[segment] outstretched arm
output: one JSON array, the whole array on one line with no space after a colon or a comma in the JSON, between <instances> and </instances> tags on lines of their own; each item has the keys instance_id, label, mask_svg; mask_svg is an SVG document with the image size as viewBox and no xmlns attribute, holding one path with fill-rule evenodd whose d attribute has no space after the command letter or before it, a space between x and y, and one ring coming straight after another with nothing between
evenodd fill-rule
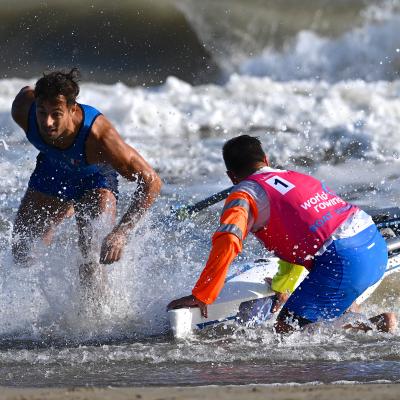
<instances>
[{"instance_id":1,"label":"outstretched arm","mask_svg":"<svg viewBox=\"0 0 400 400\"><path fill-rule=\"evenodd\" d=\"M237 237L226 232L225 234L218 236L214 239L207 263L192 291L192 295L181 298L170 302L167 307L169 310L184 307L199 307L203 317L207 317L207 306L215 301L223 287L228 270L231 263L236 257L240 250L241 246Z\"/></svg>"},{"instance_id":2,"label":"outstretched arm","mask_svg":"<svg viewBox=\"0 0 400 400\"><path fill-rule=\"evenodd\" d=\"M160 192L162 184L160 177L136 150L124 142L118 133L108 120L103 116L99 116L96 120L92 128L92 132L88 139L86 146L86 150L87 158L89 163L102 163L111 165L117 172L128 180L137 182L137 188L132 197L132 200L127 210L119 222L105 239L102 246L100 258L100 262L105 263L112 263L120 259L128 234L140 219L148 208L151 206Z\"/></svg>"},{"instance_id":3,"label":"outstretched arm","mask_svg":"<svg viewBox=\"0 0 400 400\"><path fill-rule=\"evenodd\" d=\"M192 291L192 295L188 296L172 301L166 308L171 309L186 307L200 307L202 316L207 317L207 305L213 303L218 296L224 284L228 269L231 263L242 249L242 242L246 236L249 229L248 225L250 208L254 216L255 211L252 205L253 201L248 194L241 192L234 192L227 199L221 217L219 227L213 236L212 247L208 260L204 269Z\"/></svg>"}]
</instances>

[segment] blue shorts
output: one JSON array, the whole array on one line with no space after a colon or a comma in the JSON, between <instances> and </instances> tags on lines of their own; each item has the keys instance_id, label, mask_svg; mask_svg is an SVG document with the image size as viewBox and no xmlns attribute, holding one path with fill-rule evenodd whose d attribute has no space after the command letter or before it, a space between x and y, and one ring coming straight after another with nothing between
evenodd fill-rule
<instances>
[{"instance_id":1,"label":"blue shorts","mask_svg":"<svg viewBox=\"0 0 400 400\"><path fill-rule=\"evenodd\" d=\"M29 189L62 199L64 201L78 200L82 198L86 192L96 189L109 189L118 199L118 182L117 173L113 170L106 173L97 172L87 175L82 175L60 168L56 168L51 164L43 160L38 157L36 167L30 178L28 186Z\"/></svg>"},{"instance_id":2,"label":"blue shorts","mask_svg":"<svg viewBox=\"0 0 400 400\"><path fill-rule=\"evenodd\" d=\"M311 322L336 318L344 313L357 298L368 288L382 278L387 266L388 258L386 243L374 224L352 237L333 241L322 255L315 257L313 266L311 271L305 279L289 298L282 310L280 317L291 315L301 321Z\"/></svg>"}]
</instances>

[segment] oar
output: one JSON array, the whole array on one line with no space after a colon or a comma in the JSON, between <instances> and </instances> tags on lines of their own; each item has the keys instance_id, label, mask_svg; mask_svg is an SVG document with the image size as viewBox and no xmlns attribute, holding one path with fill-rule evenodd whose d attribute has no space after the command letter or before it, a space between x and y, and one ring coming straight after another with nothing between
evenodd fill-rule
<instances>
[{"instance_id":1,"label":"oar","mask_svg":"<svg viewBox=\"0 0 400 400\"><path fill-rule=\"evenodd\" d=\"M194 215L200 211L206 208L223 200L228 196L231 191L233 187L232 186L208 197L192 205L184 205L172 208L171 215L177 219L177 220L182 221ZM382 213L384 214L375 214L372 218L376 224L379 229L389 227L400 227L400 218L384 219L388 217L388 214Z\"/></svg>"},{"instance_id":2,"label":"oar","mask_svg":"<svg viewBox=\"0 0 400 400\"><path fill-rule=\"evenodd\" d=\"M190 217L202 210L225 199L228 196L232 189L232 186L220 192L214 194L192 205L186 205L180 206L176 208L173 208L171 213L177 220L182 221L189 217Z\"/></svg>"}]
</instances>

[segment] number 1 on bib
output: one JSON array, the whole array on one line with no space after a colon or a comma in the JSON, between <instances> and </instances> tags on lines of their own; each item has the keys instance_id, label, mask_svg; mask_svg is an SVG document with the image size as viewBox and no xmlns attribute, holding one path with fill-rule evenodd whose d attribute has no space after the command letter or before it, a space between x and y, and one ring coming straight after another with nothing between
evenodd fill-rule
<instances>
[{"instance_id":1,"label":"number 1 on bib","mask_svg":"<svg viewBox=\"0 0 400 400\"><path fill-rule=\"evenodd\" d=\"M279 176L276 175L266 180L266 183L275 189L279 192L284 195L296 186L292 184L292 183Z\"/></svg>"}]
</instances>

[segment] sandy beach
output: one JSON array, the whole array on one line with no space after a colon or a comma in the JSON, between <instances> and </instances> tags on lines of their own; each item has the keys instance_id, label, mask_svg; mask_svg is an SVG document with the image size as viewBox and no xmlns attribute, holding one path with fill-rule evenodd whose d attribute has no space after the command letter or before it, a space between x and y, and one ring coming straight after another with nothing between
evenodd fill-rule
<instances>
[{"instance_id":1,"label":"sandy beach","mask_svg":"<svg viewBox=\"0 0 400 400\"><path fill-rule=\"evenodd\" d=\"M15 400L40 400L54 399L77 400L108 399L118 400L129 399L157 400L204 399L234 400L239 399L253 400L262 399L276 400L329 399L339 398L343 400L348 399L361 399L365 400L376 399L386 400L399 398L400 388L398 384L338 384L332 385L276 386L265 386L257 385L235 386L179 387L148 387L140 388L136 387L114 388L45 388L41 389L31 388L11 388L1 387L0 399Z\"/></svg>"}]
</instances>

